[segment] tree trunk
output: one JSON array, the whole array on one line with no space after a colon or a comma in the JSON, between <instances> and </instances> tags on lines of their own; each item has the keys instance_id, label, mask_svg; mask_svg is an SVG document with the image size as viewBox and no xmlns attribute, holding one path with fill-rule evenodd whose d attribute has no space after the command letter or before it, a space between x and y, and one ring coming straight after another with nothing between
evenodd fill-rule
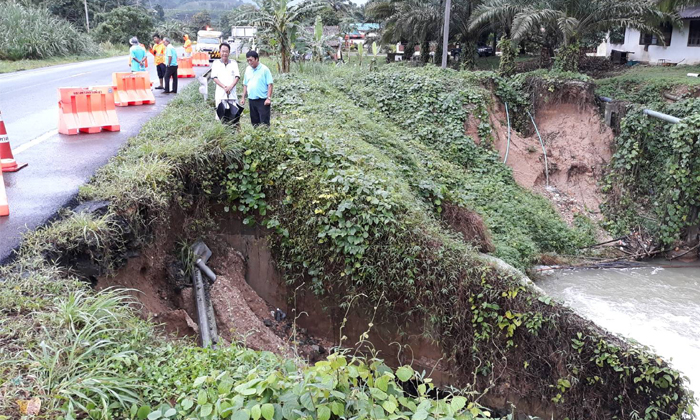
<instances>
[{"instance_id":1,"label":"tree trunk","mask_svg":"<svg viewBox=\"0 0 700 420\"><path fill-rule=\"evenodd\" d=\"M473 38L469 38L469 39L462 42L462 49L461 58L462 62L461 64L462 70L466 70L473 71L476 67L476 59L477 43Z\"/></svg>"},{"instance_id":2,"label":"tree trunk","mask_svg":"<svg viewBox=\"0 0 700 420\"><path fill-rule=\"evenodd\" d=\"M554 69L558 71L578 72L578 68L580 57L580 44L576 41L565 46L561 47L558 55L555 60Z\"/></svg>"},{"instance_id":3,"label":"tree trunk","mask_svg":"<svg viewBox=\"0 0 700 420\"><path fill-rule=\"evenodd\" d=\"M420 61L425 64L429 63L430 57L429 53L430 51L430 45L427 34L426 34L422 40L420 44Z\"/></svg>"},{"instance_id":4,"label":"tree trunk","mask_svg":"<svg viewBox=\"0 0 700 420\"><path fill-rule=\"evenodd\" d=\"M288 73L290 64L289 61L289 53L283 48L280 53L281 69L281 73Z\"/></svg>"},{"instance_id":5,"label":"tree trunk","mask_svg":"<svg viewBox=\"0 0 700 420\"><path fill-rule=\"evenodd\" d=\"M410 61L414 51L415 51L415 43L414 43L410 41L408 42L407 42L404 49L403 60L407 62Z\"/></svg>"},{"instance_id":6,"label":"tree trunk","mask_svg":"<svg viewBox=\"0 0 700 420\"><path fill-rule=\"evenodd\" d=\"M504 35L498 44L501 50L501 58L499 64L499 74L503 76L509 76L515 73L516 67L515 63L515 59L517 54L517 50L513 47L511 39L506 37L506 35Z\"/></svg>"}]
</instances>

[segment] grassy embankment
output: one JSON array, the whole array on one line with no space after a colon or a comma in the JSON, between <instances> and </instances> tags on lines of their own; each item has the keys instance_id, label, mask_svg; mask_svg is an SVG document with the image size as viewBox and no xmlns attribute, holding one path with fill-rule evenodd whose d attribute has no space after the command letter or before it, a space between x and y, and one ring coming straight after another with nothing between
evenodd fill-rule
<instances>
[{"instance_id":1,"label":"grassy embankment","mask_svg":"<svg viewBox=\"0 0 700 420\"><path fill-rule=\"evenodd\" d=\"M39 68L63 64L67 64L104 58L108 58L123 55L128 55L129 51L127 46L121 47L116 47L110 44L105 45L100 45L99 50L93 55L81 54L83 55L71 55L42 59L25 59L13 61L9 60L0 60L0 73L6 73L25 70L29 70ZM125 63L128 61L125 57ZM124 67L126 68L126 63Z\"/></svg>"},{"instance_id":2,"label":"grassy embankment","mask_svg":"<svg viewBox=\"0 0 700 420\"><path fill-rule=\"evenodd\" d=\"M670 67L637 65L626 70L621 74L613 77L597 80L597 94L619 100L642 104L664 102L663 92L671 92L680 88L681 95L691 93L696 90L700 84L700 78L687 76L688 73L700 73L700 66L680 66Z\"/></svg>"},{"instance_id":3,"label":"grassy embankment","mask_svg":"<svg viewBox=\"0 0 700 420\"><path fill-rule=\"evenodd\" d=\"M304 74L277 78L274 127L269 131L245 128L235 135L211 120L211 109L201 103L192 87L172 102L164 117L151 122L81 193L83 199L110 199L111 211L103 216L73 215L28 237L17 264L4 270L11 286L1 289L2 338L8 343L3 356L7 405L18 395L43 397L46 409L89 409L85 402L92 397L103 411L117 413L147 405L142 414L166 402L174 403L174 410L164 407L161 414L184 414L210 418L214 410L247 407L233 418L291 418L306 414L326 420L333 414L370 414L380 418L399 413L418 418L447 415L456 408L464 419L478 412L462 398L448 403L405 396L395 384L414 374L404 367L394 373L377 363L374 373L358 360L349 368L341 358L312 368L298 368L268 356L235 348L218 351L196 349L187 343L165 343L115 298L92 294L48 263L45 256L86 256L106 266L120 263L125 247L147 242L153 229L168 229L172 205L203 215L210 200L223 200L249 223L261 223L271 230L270 241L275 259L289 283L304 281L318 293L339 302L362 293L370 307L384 299L384 317L398 326L408 317L425 321L426 333L437 341L457 374L458 385L473 384L469 397L508 385L519 397L553 406L563 418L626 417L635 412L646 418L682 415L691 400L678 373L646 350L618 340L483 261L468 242L453 230L458 221L476 225L480 214L492 236L495 254L523 268L543 252L568 252L590 239L586 233L568 229L547 202L518 187L492 150L476 146L463 132L468 111L484 121L488 95L472 77L452 72L384 66L379 74L351 67L307 66ZM183 239L191 239L198 221L180 228ZM109 338L105 343L75 339L82 334ZM470 218L457 220L444 217L447 209ZM482 123L479 134L488 139L489 126ZM105 392L111 386L124 398Z\"/></svg>"}]
</instances>

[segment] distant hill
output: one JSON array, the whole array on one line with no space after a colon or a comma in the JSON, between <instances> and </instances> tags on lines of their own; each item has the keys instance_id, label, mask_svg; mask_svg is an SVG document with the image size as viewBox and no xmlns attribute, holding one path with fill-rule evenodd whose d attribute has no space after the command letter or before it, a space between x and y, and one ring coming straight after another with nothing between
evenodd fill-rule
<instances>
[{"instance_id":1,"label":"distant hill","mask_svg":"<svg viewBox=\"0 0 700 420\"><path fill-rule=\"evenodd\" d=\"M185 21L198 12L205 11L209 12L212 18L212 24L217 25L222 14L240 6L246 2L238 0L203 0L199 1L183 0L161 0L160 3L164 9L166 18Z\"/></svg>"}]
</instances>

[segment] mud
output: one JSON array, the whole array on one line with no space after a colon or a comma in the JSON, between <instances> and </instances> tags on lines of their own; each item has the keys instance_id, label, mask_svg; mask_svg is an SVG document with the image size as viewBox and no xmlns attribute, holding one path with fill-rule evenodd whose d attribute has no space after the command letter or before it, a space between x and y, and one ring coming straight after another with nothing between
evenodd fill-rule
<instances>
[{"instance_id":1,"label":"mud","mask_svg":"<svg viewBox=\"0 0 700 420\"><path fill-rule=\"evenodd\" d=\"M542 147L536 134L525 136L512 129L509 149L508 146L508 132L505 108L498 99L494 97L494 103L490 111L490 122L493 128L494 147L504 159L507 147L508 151L507 165L512 168L514 178L519 185L539 193L549 199L568 223L572 224L576 214L583 214L595 220L602 220L600 205L605 200L597 185L612 155L611 146L615 137L612 130L606 126L594 105L569 102L543 103L535 113L535 120L546 148L549 173L549 188L547 184L547 178Z\"/></svg>"},{"instance_id":2,"label":"mud","mask_svg":"<svg viewBox=\"0 0 700 420\"><path fill-rule=\"evenodd\" d=\"M214 253L208 265L217 273L217 280L210 289L221 345L236 342L256 350L270 351L285 357L299 356L310 362L319 361L332 345L329 341L318 339L295 327L291 318L274 317L277 308L265 302L246 282L246 262L242 254L213 238L209 243ZM138 301L142 316L154 320L168 336L198 340L199 330L196 322L197 316L193 289L182 278L184 273L173 273L173 247L167 245L171 238L164 236L156 239L156 244L130 260L116 275L100 277L95 288L100 290L110 287L124 288Z\"/></svg>"}]
</instances>

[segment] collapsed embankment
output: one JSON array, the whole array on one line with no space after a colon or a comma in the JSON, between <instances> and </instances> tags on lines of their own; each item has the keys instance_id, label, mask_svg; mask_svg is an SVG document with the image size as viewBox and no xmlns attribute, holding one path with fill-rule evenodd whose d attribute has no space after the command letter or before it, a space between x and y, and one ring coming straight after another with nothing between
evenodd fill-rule
<instances>
[{"instance_id":1,"label":"collapsed embankment","mask_svg":"<svg viewBox=\"0 0 700 420\"><path fill-rule=\"evenodd\" d=\"M523 114L522 103L510 103L511 108L507 114L504 102L496 98L489 111L490 123L494 127L493 146L508 166L512 168L514 178L519 185L538 192L550 200L563 218L572 226L586 217L600 223L603 219L600 207L605 201L605 197L599 186L604 177L611 158L614 135L612 129L604 123L594 93L594 84L588 80L569 80L562 78L522 75L512 84L517 85L523 96L531 98L531 117Z\"/></svg>"},{"instance_id":2,"label":"collapsed embankment","mask_svg":"<svg viewBox=\"0 0 700 420\"><path fill-rule=\"evenodd\" d=\"M116 274L112 283L147 288L138 278L150 281L167 269L166 255L177 255L176 241L190 242L208 232L215 244L217 232L229 236L217 250L227 262L218 266L230 284L258 284L257 294L266 298L261 282L271 290L268 304L287 303L289 310L309 312L308 323L330 331L329 335L364 338L365 325L374 320L370 336L391 331L399 344L412 344L418 353L436 350L442 358L440 370L450 373L449 382L467 389L469 398L501 407L514 402L523 412L573 418L629 418L636 412L662 418L681 417L691 401L678 373L643 349L620 340L541 295L537 290L482 258L474 248L490 251L518 266L528 266L540 253L571 250L591 239L584 233L568 228L546 201L519 187L496 153L477 146L464 133L464 123L472 113L484 123L479 131L488 136L487 112L490 93L451 72L394 68L366 74L354 69L313 68L317 74L279 77L274 128L268 131L245 128L236 134L207 122L211 114L190 89L174 102L172 121L153 122L80 193L85 200L109 200L108 212L73 215L28 238L16 265L5 270L20 294L38 294L44 303L67 286L26 280L27 276L65 277L44 267L46 257L60 257L63 266L73 270L76 259L92 265L105 286L108 265L118 268L128 261L127 271ZM357 373L363 380L353 386L367 391L383 416L399 410L409 415L429 412L393 389ZM198 389L169 382L178 392L144 393L139 396L150 404L170 398L177 409L212 413L210 397L192 398ZM148 369L150 379L163 370L165 377L175 353L193 351L176 342L168 352L152 341L144 340L160 361ZM25 335L6 334L1 338L11 344L10 358L27 356L22 350L38 345L45 333L31 331ZM2 312L25 326L39 323L26 299L11 304L7 293ZM306 394L266 394L274 413L287 407L308 407ZM241 375L224 394L255 404L245 396L264 395L265 387L249 394L251 376ZM246 274L225 270L243 261L224 251L231 247L248 252ZM327 397L328 413L310 410L321 419L340 414L341 397ZM5 371L21 377L38 369L29 359ZM274 270L265 270L250 261L266 249ZM159 304L176 312L174 291L167 288ZM144 360L122 367L124 376L139 377ZM227 383L214 373L203 380L215 387ZM222 370L251 369L248 361ZM436 402L433 415L451 415ZM343 410L357 409L362 405L342 403ZM256 224L256 231L245 236L245 226ZM340 370L345 365L332 363L320 366ZM248 306L254 314L256 300L251 294ZM329 385L347 392L343 381ZM191 127L197 121L196 132L171 127ZM395 374L401 382L406 369Z\"/></svg>"}]
</instances>

